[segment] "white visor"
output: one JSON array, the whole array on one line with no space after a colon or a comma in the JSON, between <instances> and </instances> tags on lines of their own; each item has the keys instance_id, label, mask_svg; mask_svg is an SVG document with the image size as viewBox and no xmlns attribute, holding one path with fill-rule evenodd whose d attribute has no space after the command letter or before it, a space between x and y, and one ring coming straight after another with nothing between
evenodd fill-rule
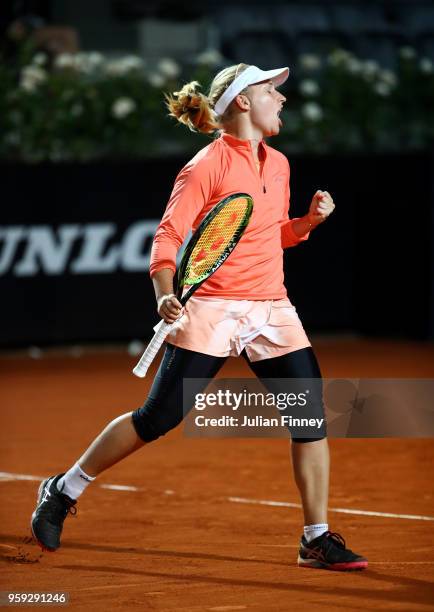
<instances>
[{"instance_id":1,"label":"white visor","mask_svg":"<svg viewBox=\"0 0 434 612\"><path fill-rule=\"evenodd\" d=\"M290 71L288 67L264 71L255 66L251 65L238 76L234 80L221 96L215 105L214 110L217 115L221 116L235 97L248 86L264 81L272 80L276 87L281 85L287 80Z\"/></svg>"}]
</instances>

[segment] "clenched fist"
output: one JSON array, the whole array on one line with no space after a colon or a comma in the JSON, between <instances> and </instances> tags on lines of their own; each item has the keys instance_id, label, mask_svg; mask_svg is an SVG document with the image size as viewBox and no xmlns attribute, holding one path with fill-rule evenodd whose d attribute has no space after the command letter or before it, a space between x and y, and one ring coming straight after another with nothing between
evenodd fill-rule
<instances>
[{"instance_id":1,"label":"clenched fist","mask_svg":"<svg viewBox=\"0 0 434 612\"><path fill-rule=\"evenodd\" d=\"M311 226L316 226L325 221L328 216L333 212L335 205L331 196L327 191L318 190L313 196L311 204L309 208L308 216L309 222L313 225Z\"/></svg>"}]
</instances>

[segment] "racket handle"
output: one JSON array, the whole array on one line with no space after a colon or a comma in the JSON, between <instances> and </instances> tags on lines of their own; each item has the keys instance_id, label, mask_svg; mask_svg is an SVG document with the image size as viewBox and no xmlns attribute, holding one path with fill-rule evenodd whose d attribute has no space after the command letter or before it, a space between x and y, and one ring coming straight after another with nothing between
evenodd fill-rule
<instances>
[{"instance_id":1,"label":"racket handle","mask_svg":"<svg viewBox=\"0 0 434 612\"><path fill-rule=\"evenodd\" d=\"M157 330L139 361L133 370L133 373L137 376L143 378L146 374L148 369L163 343L166 337L170 332L174 324L175 323L167 323L163 320L161 320Z\"/></svg>"}]
</instances>

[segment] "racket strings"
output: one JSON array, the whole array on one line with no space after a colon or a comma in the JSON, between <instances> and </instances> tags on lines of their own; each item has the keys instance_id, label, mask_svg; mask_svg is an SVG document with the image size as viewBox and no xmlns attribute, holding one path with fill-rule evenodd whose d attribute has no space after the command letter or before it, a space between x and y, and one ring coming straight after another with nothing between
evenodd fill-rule
<instances>
[{"instance_id":1,"label":"racket strings","mask_svg":"<svg viewBox=\"0 0 434 612\"><path fill-rule=\"evenodd\" d=\"M186 268L184 284L192 285L199 282L208 275L226 254L233 240L237 238L238 234L245 225L249 206L249 202L244 196L233 200L218 212L206 228L192 251Z\"/></svg>"}]
</instances>

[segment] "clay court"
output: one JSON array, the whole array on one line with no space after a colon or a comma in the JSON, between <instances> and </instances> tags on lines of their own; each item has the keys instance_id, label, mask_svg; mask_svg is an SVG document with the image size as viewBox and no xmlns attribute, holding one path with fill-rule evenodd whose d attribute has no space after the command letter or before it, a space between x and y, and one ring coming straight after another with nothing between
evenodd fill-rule
<instances>
[{"instance_id":1,"label":"clay court","mask_svg":"<svg viewBox=\"0 0 434 612\"><path fill-rule=\"evenodd\" d=\"M319 610L434 610L434 496L432 476L434 449L433 439L331 439L332 469L329 522L331 530L343 533L350 548L369 557L369 567L365 572L341 573L297 568L297 546L303 523L297 491L291 473L286 439L186 439L181 427L105 472L79 501L77 516L66 519L62 548L56 553L43 552L29 540L29 523L40 478L66 469L110 419L143 403L151 377L141 381L130 374L136 359L120 348L78 351L47 351L38 359L31 359L23 353L1 355L1 537L1 591L68 591L70 610L114 610L121 609L209 611L314 609ZM427 343L320 337L311 339L325 377L385 377L432 378L434 374L434 346ZM218 376L239 377L250 376L245 360L229 359Z\"/></svg>"}]
</instances>

